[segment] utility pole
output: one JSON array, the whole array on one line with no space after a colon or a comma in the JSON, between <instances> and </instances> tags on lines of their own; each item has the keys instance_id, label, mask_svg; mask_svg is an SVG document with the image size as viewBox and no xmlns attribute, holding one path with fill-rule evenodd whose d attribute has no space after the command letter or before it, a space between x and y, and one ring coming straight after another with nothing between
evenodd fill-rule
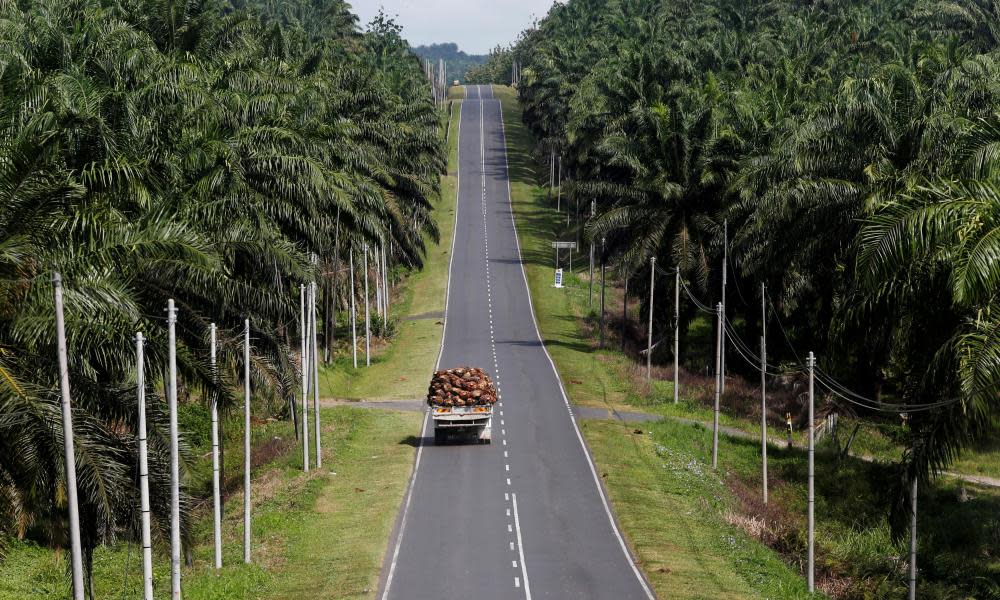
<instances>
[{"instance_id":1,"label":"utility pole","mask_svg":"<svg viewBox=\"0 0 1000 600\"><path fill-rule=\"evenodd\" d=\"M251 419L250 406L251 402L250 389L250 322L248 318L245 322L244 337L244 395L245 399L244 414L244 527L243 535L244 547L244 562L248 565L251 561L251 481L250 477L251 465L251 454L250 435Z\"/></svg>"},{"instance_id":2,"label":"utility pole","mask_svg":"<svg viewBox=\"0 0 1000 600\"><path fill-rule=\"evenodd\" d=\"M377 244L372 250L373 265L375 272L374 292L375 298L375 313L380 316L382 315L381 277L380 272L379 250Z\"/></svg>"},{"instance_id":3,"label":"utility pole","mask_svg":"<svg viewBox=\"0 0 1000 600\"><path fill-rule=\"evenodd\" d=\"M558 163L557 186L557 213L561 211L561 154L557 156Z\"/></svg>"},{"instance_id":4,"label":"utility pole","mask_svg":"<svg viewBox=\"0 0 1000 600\"><path fill-rule=\"evenodd\" d=\"M717 340L716 363L716 386L714 403L713 424L713 439L712 462L713 469L717 468L718 458L719 422L721 386L720 382L721 378L721 369L720 365L723 324L723 305L720 301L717 306Z\"/></svg>"},{"instance_id":5,"label":"utility pole","mask_svg":"<svg viewBox=\"0 0 1000 600\"><path fill-rule=\"evenodd\" d=\"M651 257L649 313L647 336L647 381L651 379L651 354L652 348L653 326L654 298L655 274L655 269L656 257Z\"/></svg>"},{"instance_id":6,"label":"utility pole","mask_svg":"<svg viewBox=\"0 0 1000 600\"><path fill-rule=\"evenodd\" d=\"M593 240L591 240L590 247L590 257L589 280L589 308L593 309L593 291L594 271L595 261ZM594 219L596 208L596 201L592 199L591 202L591 219Z\"/></svg>"},{"instance_id":7,"label":"utility pole","mask_svg":"<svg viewBox=\"0 0 1000 600\"><path fill-rule=\"evenodd\" d=\"M218 396L217 392L213 392L211 403L211 426L213 478L213 524L215 569L222 569L221 522L221 490L220 473ZM217 385L218 381L217 374L217 326L213 322L210 326L210 366L212 374L213 383Z\"/></svg>"},{"instance_id":8,"label":"utility pole","mask_svg":"<svg viewBox=\"0 0 1000 600\"><path fill-rule=\"evenodd\" d=\"M62 282L60 273L53 273L54 296L57 336L57 347L60 381L61 409L64 439L64 449L66 466L67 496L69 511L73 592L74 600L84 600L82 555L76 475L75 447L72 418L68 368L68 358L63 310Z\"/></svg>"},{"instance_id":9,"label":"utility pole","mask_svg":"<svg viewBox=\"0 0 1000 600\"><path fill-rule=\"evenodd\" d=\"M762 319L761 350L761 429L762 465L762 480L763 500L766 505L768 502L768 475L767 442L766 395L766 315L765 286L762 282L761 287Z\"/></svg>"},{"instance_id":10,"label":"utility pole","mask_svg":"<svg viewBox=\"0 0 1000 600\"><path fill-rule=\"evenodd\" d=\"M305 285L300 283L300 327L301 339L300 360L302 393L303 469L307 474L310 470L309 447L308 388L309 357L308 332L309 328L306 309L307 302Z\"/></svg>"},{"instance_id":11,"label":"utility pole","mask_svg":"<svg viewBox=\"0 0 1000 600\"><path fill-rule=\"evenodd\" d=\"M601 257L601 304L599 334L599 348L603 349L604 345L604 332L605 310L605 243L606 239L602 236Z\"/></svg>"},{"instance_id":12,"label":"utility pole","mask_svg":"<svg viewBox=\"0 0 1000 600\"><path fill-rule=\"evenodd\" d=\"M141 533L143 564L143 600L153 600L153 584L150 520L150 504L148 480L148 458L144 371L144 338L141 332L136 333L136 373L138 420L139 477L140 491Z\"/></svg>"},{"instance_id":13,"label":"utility pole","mask_svg":"<svg viewBox=\"0 0 1000 600\"><path fill-rule=\"evenodd\" d=\"M313 410L315 422L314 432L316 455L316 467L321 469L322 465L321 442L321 429L319 403L318 356L318 330L317 285L314 280L311 285L312 291L312 350L310 354L312 366L313 388Z\"/></svg>"},{"instance_id":14,"label":"utility pole","mask_svg":"<svg viewBox=\"0 0 1000 600\"><path fill-rule=\"evenodd\" d=\"M388 257L386 253L386 246L384 240L382 243L382 252L381 252L383 268L382 270L383 276L384 302L384 314L387 321L389 317L390 304L390 289L388 273Z\"/></svg>"},{"instance_id":15,"label":"utility pole","mask_svg":"<svg viewBox=\"0 0 1000 600\"><path fill-rule=\"evenodd\" d=\"M815 541L814 520L815 495L814 486L815 473L814 468L814 376L815 358L813 352L810 352L808 358L809 384L808 435L808 589L811 594L815 591L815 578L814 545Z\"/></svg>"},{"instance_id":16,"label":"utility pole","mask_svg":"<svg viewBox=\"0 0 1000 600\"><path fill-rule=\"evenodd\" d=\"M724 220L724 252L722 270L722 313L723 315L722 322L724 325L726 318L726 295L728 264L728 220ZM721 385L721 393L725 394L725 373L726 369L725 356L726 333L723 327L720 348L721 357L720 362L721 375L720 377Z\"/></svg>"},{"instance_id":17,"label":"utility pole","mask_svg":"<svg viewBox=\"0 0 1000 600\"><path fill-rule=\"evenodd\" d=\"M169 365L168 384L168 404L170 416L169 420L171 475L171 592L173 600L181 600L181 549L180 526L179 491L179 464L177 398L176 333L176 327L177 311L173 299L169 299L167 311L168 315L168 361Z\"/></svg>"},{"instance_id":18,"label":"utility pole","mask_svg":"<svg viewBox=\"0 0 1000 600\"><path fill-rule=\"evenodd\" d=\"M550 177L549 196L549 200L551 197L553 188L555 180L555 154L554 147L550 147Z\"/></svg>"},{"instance_id":19,"label":"utility pole","mask_svg":"<svg viewBox=\"0 0 1000 600\"><path fill-rule=\"evenodd\" d=\"M628 282L629 281L627 271L624 275L623 296L623 303L622 322L620 336L621 339L620 344L620 351L624 354L625 348L625 340L627 332L627 304Z\"/></svg>"},{"instance_id":20,"label":"utility pole","mask_svg":"<svg viewBox=\"0 0 1000 600\"><path fill-rule=\"evenodd\" d=\"M678 404L679 400L679 310L680 288L680 271L678 266L675 273L675 302L674 327L674 404Z\"/></svg>"},{"instance_id":21,"label":"utility pole","mask_svg":"<svg viewBox=\"0 0 1000 600\"><path fill-rule=\"evenodd\" d=\"M909 577L909 600L916 600L917 572L917 508L918 486L918 478L915 472L911 484L911 513L910 536L910 554Z\"/></svg>"},{"instance_id":22,"label":"utility pole","mask_svg":"<svg viewBox=\"0 0 1000 600\"><path fill-rule=\"evenodd\" d=\"M365 248L364 261L363 266L365 281L365 330L366 352L366 366L370 366L370 324L369 301L369 288L368 257L368 247L366 243Z\"/></svg>"},{"instance_id":23,"label":"utility pole","mask_svg":"<svg viewBox=\"0 0 1000 600\"><path fill-rule=\"evenodd\" d=\"M353 248L349 249L350 273L351 301L350 309L351 317L352 342L353 358L353 368L357 370L358 364L357 356L356 305L356 291L354 278L353 257Z\"/></svg>"}]
</instances>

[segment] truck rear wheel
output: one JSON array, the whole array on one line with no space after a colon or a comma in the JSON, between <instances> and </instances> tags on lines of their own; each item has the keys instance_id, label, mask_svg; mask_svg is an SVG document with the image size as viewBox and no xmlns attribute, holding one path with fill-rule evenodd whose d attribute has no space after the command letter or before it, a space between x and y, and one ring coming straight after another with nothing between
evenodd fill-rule
<instances>
[{"instance_id":1,"label":"truck rear wheel","mask_svg":"<svg viewBox=\"0 0 1000 600\"><path fill-rule=\"evenodd\" d=\"M445 438L444 432L440 429L434 429L434 440L436 445L441 445Z\"/></svg>"}]
</instances>

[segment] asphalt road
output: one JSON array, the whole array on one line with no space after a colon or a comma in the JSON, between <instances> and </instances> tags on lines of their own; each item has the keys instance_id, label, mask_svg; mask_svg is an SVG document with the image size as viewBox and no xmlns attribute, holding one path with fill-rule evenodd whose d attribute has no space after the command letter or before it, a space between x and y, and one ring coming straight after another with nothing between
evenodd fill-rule
<instances>
[{"instance_id":1,"label":"asphalt road","mask_svg":"<svg viewBox=\"0 0 1000 600\"><path fill-rule=\"evenodd\" d=\"M489 86L469 86L461 111L458 204L440 368L472 364L492 371L501 397L495 410L492 445L462 444L435 445L427 418L412 480L388 548L379 598L408 600L579 599L624 600L654 598L622 541L554 368L536 331L512 217L501 109Z\"/></svg>"}]
</instances>

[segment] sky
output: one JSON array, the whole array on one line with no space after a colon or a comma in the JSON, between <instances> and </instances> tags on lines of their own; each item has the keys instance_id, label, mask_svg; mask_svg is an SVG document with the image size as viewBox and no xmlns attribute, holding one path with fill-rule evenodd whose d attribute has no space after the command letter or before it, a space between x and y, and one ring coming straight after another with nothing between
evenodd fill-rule
<instances>
[{"instance_id":1,"label":"sky","mask_svg":"<svg viewBox=\"0 0 1000 600\"><path fill-rule=\"evenodd\" d=\"M366 25L378 12L381 7L403 27L403 36L414 46L434 43L455 42L460 49L470 54L485 54L498 44L506 45L514 40L519 33L546 14L554 0L349 0L362 25Z\"/></svg>"}]
</instances>

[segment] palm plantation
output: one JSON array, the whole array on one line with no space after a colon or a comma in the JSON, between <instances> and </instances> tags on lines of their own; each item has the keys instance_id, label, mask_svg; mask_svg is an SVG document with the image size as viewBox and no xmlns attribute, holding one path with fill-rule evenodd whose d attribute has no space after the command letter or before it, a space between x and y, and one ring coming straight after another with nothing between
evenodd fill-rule
<instances>
[{"instance_id":1,"label":"palm plantation","mask_svg":"<svg viewBox=\"0 0 1000 600\"><path fill-rule=\"evenodd\" d=\"M318 277L330 321L337 304L350 296L344 271L349 250L385 244L392 265L405 269L421 266L424 234L435 235L428 216L443 165L440 123L417 60L389 23L379 23L364 35L344 2L71 2L57 1L0 4L0 291L0 536L25 537L65 545L65 502L51 275L60 271L65 282L67 325L85 556L88 563L95 546L138 535L133 355L131 340L137 330L147 335L146 369L161 393L166 361L165 308L169 297L178 301L179 368L183 394L205 402L216 396L226 411L237 394L242 321L249 317L254 341L251 376L268 413L288 416L296 379L293 355L300 284ZM161 397L151 402L151 489L154 527L162 536L169 525L166 415ZM221 379L214 380L206 357L211 322L219 324Z\"/></svg>"},{"instance_id":2,"label":"palm plantation","mask_svg":"<svg viewBox=\"0 0 1000 600\"><path fill-rule=\"evenodd\" d=\"M239 411L242 380L242 326L250 319L255 410L263 417L294 421L298 393L299 285L315 280L319 288L321 357L335 359L338 325L352 298L350 264L358 281L366 248L385 248L389 269L398 274L420 269L439 236L432 213L446 168L445 113L435 105L425 74L393 20L382 14L362 29L345 0L152 0L0 0L0 559L16 539L57 550L67 547L67 503L58 378L52 274L63 277L85 567L91 596L94 549L139 539L134 334L146 335L153 538L169 538L169 437L165 396L167 299L177 301L181 404ZM510 83L514 63L521 65L518 95L539 166L559 155L568 203L597 210L574 226L587 243L605 241L608 261L647 310L650 258L709 305L719 302L724 255L730 272L726 316L746 341L762 332L760 289L765 287L770 316L768 361L776 373L801 375L805 351L816 351L825 406L879 424L901 420L903 456L877 486L885 490L885 522L897 543L904 536L912 481L927 485L976 442L997 433L1000 389L1000 0L959 0L811 2L618 0L568 0L465 76L469 83ZM987 597L998 592L995 580L939 572L927 595ZM876 579L900 579L899 565L882 562L841 597L881 597ZM199 490L182 487L183 544L194 545ZM705 318L686 300L679 313L683 344L704 333ZM196 431L181 431L183 482L191 485ZM656 303L654 331L673 330L673 303ZM209 367L209 330L219 325L219 376ZM755 366L733 358L728 371L753 378ZM703 368L703 356L685 356L689 373ZM673 361L666 342L652 360Z\"/></svg>"},{"instance_id":3,"label":"palm plantation","mask_svg":"<svg viewBox=\"0 0 1000 600\"><path fill-rule=\"evenodd\" d=\"M547 161L552 148L561 155L567 190L583 206L596 201L596 216L581 224L590 240L607 239L609 256L625 278L635 274L628 291L647 301L650 257L667 270L678 269L693 291L712 307L720 298L725 222L730 233L728 318L754 349L761 330L760 291L762 283L787 338L769 348L768 362L789 373L802 372L806 350L815 350L831 407L882 423L906 415L904 456L892 481L889 521L899 537L908 518L910 481L927 481L995 427L1000 397L1000 254L998 120L1000 116L1000 5L994 0L818 3L713 1L693 4L647 0L575 0L557 5L533 28L470 77L470 81L509 81L512 61L523 64L519 94L526 124L537 139L536 160ZM657 302L654 331L672 330L673 302ZM681 310L682 339L698 314L689 304ZM755 367L735 358L729 370L752 376Z\"/></svg>"}]
</instances>

